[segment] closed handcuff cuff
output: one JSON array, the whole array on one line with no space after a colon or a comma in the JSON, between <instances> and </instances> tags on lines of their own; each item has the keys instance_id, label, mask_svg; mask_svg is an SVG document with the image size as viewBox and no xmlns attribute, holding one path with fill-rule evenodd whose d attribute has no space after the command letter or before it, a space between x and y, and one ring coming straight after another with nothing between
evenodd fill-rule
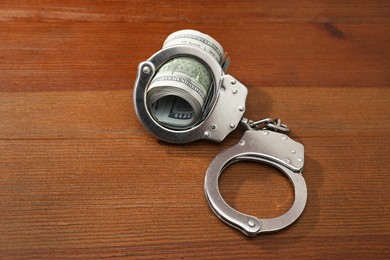
<instances>
[{"instance_id":1,"label":"closed handcuff cuff","mask_svg":"<svg viewBox=\"0 0 390 260\"><path fill-rule=\"evenodd\" d=\"M203 139L220 142L240 124L244 126L245 131L240 141L235 145L219 153L213 160L207 169L204 186L206 198L213 212L225 223L251 237L261 233L278 231L292 224L303 212L307 198L307 191L306 184L301 172L304 164L304 146L285 135L289 130L287 126L281 123L279 119L275 120L267 119L256 121L249 120L244 117L247 88L231 75L225 74L229 63L229 59L226 53L216 60L216 52L223 50L219 43L209 36L193 30L183 30L171 34L167 39L162 49L145 61L140 63L134 89L134 102L136 114L143 125L155 136L164 141L172 143L188 143L196 140ZM228 205L221 196L218 185L219 178L225 168L238 161L252 161L273 166L285 174L291 182L294 189L294 201L290 209L282 215L276 218L262 219L239 212ZM148 98L148 91L151 83L161 67L169 61L182 57L188 57L204 65L212 78L212 86L209 91L198 120L187 127L174 127L158 120ZM184 81L178 77L173 79L168 77L162 78L169 81L176 80L193 87L190 78L184 77ZM175 96L175 92L169 91L165 96ZM165 113L173 113L171 109ZM184 97L178 94L179 98Z\"/></svg>"}]
</instances>

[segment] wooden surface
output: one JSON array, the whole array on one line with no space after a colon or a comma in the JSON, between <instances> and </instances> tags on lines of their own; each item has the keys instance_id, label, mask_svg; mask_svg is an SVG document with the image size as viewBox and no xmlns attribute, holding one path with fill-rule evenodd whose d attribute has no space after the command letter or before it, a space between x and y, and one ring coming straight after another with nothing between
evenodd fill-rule
<instances>
[{"instance_id":1,"label":"wooden surface","mask_svg":"<svg viewBox=\"0 0 390 260\"><path fill-rule=\"evenodd\" d=\"M109 257L164 258L346 259L390 258L390 174L389 170L390 84L390 2L386 1L122 1L25 1L1 0L0 9L0 257L4 259L69 257L88 258ZM225 225L212 213L204 197L203 185L205 172L211 160L222 150L238 142L243 131L235 131L222 143L200 141L185 145L173 145L158 141L144 130L133 110L132 91L138 63L148 58L161 47L164 40L171 32L187 28L197 29L216 38L231 55L230 73L249 88L246 116L250 118L279 117L293 129L291 136L305 145L306 159L303 173L308 187L308 203L302 216L293 226L281 232L249 239ZM273 217L284 213L293 202L293 191L287 179L275 169L252 163L238 163L228 168L220 180L221 191L226 201L240 211L262 217Z\"/></svg>"}]
</instances>

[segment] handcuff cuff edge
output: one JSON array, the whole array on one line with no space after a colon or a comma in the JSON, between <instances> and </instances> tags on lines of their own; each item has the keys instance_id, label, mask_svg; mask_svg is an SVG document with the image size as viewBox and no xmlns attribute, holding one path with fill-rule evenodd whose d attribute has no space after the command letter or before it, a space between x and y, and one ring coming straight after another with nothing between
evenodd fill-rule
<instances>
[{"instance_id":1,"label":"handcuff cuff edge","mask_svg":"<svg viewBox=\"0 0 390 260\"><path fill-rule=\"evenodd\" d=\"M195 47L187 46L171 46L163 49L154 54L147 60L139 64L138 69L137 77L134 88L134 105L137 116L146 129L156 137L161 140L172 143L189 143L201 139L205 139L217 142L221 141L231 132L236 129L243 117L245 110L245 104L248 91L247 88L232 76L225 73L220 64L212 57L202 50ZM160 66L171 59L180 56L190 56L195 58L202 62L209 70L213 78L214 86L212 97L209 106L205 109L207 114L202 122L189 129L183 130L174 130L163 126L154 120L148 109L146 102L146 93L150 82ZM236 105L228 113L224 113L227 107L233 103Z\"/></svg>"},{"instance_id":2,"label":"handcuff cuff edge","mask_svg":"<svg viewBox=\"0 0 390 260\"><path fill-rule=\"evenodd\" d=\"M226 224L240 231L249 237L253 237L261 233L275 232L285 228L295 222L300 216L304 210L307 199L307 190L306 183L302 174L303 164L303 156L304 150L303 145L291 139L284 139L285 135L271 131L267 134L263 133L270 130L254 130L246 130L240 141L235 145L220 152L213 160L210 164L206 172L204 187L206 199L210 207L217 217ZM294 202L288 211L278 217L267 219L260 219L254 216L248 215L240 212L231 207L223 198L219 190L218 180L221 175L226 168L232 164L241 161L253 161L266 164L278 169L288 178L294 189ZM293 155L288 159L284 158L286 154L273 154L263 149L261 145L265 138L271 138L284 143L289 140L295 148ZM295 157L295 161L300 163L297 165L291 165L292 159L291 157ZM290 160L289 164L285 160ZM302 159L301 163L298 159Z\"/></svg>"}]
</instances>

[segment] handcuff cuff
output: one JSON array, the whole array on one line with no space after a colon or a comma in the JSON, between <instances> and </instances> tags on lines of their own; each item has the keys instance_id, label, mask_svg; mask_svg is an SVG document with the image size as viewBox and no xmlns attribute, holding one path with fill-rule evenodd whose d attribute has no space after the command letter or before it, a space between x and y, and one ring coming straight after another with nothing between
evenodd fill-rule
<instances>
[{"instance_id":1,"label":"handcuff cuff","mask_svg":"<svg viewBox=\"0 0 390 260\"><path fill-rule=\"evenodd\" d=\"M248 92L246 87L231 75L225 73L229 63L227 54L220 63L211 55L203 49L185 44L175 44L171 46L165 47L153 55L147 60L139 64L136 82L134 88L134 105L137 116L146 129L157 138L170 143L188 143L196 140L203 139L220 142L241 124L246 129L240 141L235 145L219 153L213 160L206 171L204 187L206 198L212 210L223 222L250 237L262 233L278 231L288 226L298 219L304 209L307 198L307 190L305 181L302 175L302 171L304 163L304 149L303 145L291 139L285 134L290 130L279 119L273 120L269 118L257 121L248 120L244 117L246 97ZM147 93L150 83L163 64L177 57L191 57L201 62L209 71L213 81L213 87L208 101L202 111L202 116L198 123L187 129L173 129L162 124L153 117L147 103ZM293 185L294 191L294 201L290 209L278 218L262 219L239 212L228 205L222 197L218 185L219 177L227 166L240 161L252 161L267 164L276 168L285 174ZM208 41L201 41L210 45Z\"/></svg>"}]
</instances>

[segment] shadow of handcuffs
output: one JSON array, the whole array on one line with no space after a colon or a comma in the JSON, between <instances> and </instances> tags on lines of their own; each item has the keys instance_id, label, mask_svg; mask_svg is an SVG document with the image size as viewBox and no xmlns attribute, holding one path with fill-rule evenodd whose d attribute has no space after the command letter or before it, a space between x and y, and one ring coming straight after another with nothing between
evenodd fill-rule
<instances>
[{"instance_id":1,"label":"shadow of handcuffs","mask_svg":"<svg viewBox=\"0 0 390 260\"><path fill-rule=\"evenodd\" d=\"M290 130L279 119L273 120L268 118L257 121L253 121L244 117L246 97L248 92L246 87L231 75L225 74L230 62L228 55L217 41L205 34L192 30L182 30L169 35L161 49L147 60L139 64L137 77L134 90L134 102L136 114L143 125L151 134L164 141L172 143L188 143L196 140L203 139L220 142L240 124L246 129L240 141L235 145L219 153L213 160L207 169L204 186L206 198L213 212L225 223L251 237L261 233L278 231L288 226L298 219L305 207L307 198L307 189L302 173L304 162L304 149L303 145L291 139L285 134ZM294 187L294 202L290 209L284 214L276 218L262 219L239 212L228 205L221 196L218 185L218 178L227 166L238 161L252 161L270 165L278 169L286 175Z\"/></svg>"}]
</instances>

